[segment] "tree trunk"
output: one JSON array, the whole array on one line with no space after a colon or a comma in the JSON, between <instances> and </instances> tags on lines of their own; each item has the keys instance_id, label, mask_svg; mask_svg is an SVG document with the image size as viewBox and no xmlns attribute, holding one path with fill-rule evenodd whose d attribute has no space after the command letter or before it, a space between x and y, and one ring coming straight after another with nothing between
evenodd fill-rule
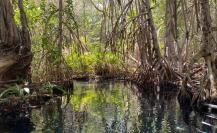
<instances>
[{"instance_id":1,"label":"tree trunk","mask_svg":"<svg viewBox=\"0 0 217 133\"><path fill-rule=\"evenodd\" d=\"M0 81L13 80L26 80L30 81L31 77L30 66L32 59L31 46L30 37L27 24L27 21L23 6L23 0L19 0L18 2L18 6L20 11L21 29L18 29L18 28L13 18L13 11L12 6L9 0L0 0Z\"/></svg>"},{"instance_id":2,"label":"tree trunk","mask_svg":"<svg viewBox=\"0 0 217 133\"><path fill-rule=\"evenodd\" d=\"M165 24L167 28L166 27L165 38L165 55L169 61L175 63L174 59L176 58L176 54L175 49L177 42L177 13L176 8L177 8L176 4L176 0L166 0L166 9L165 20Z\"/></svg>"},{"instance_id":3,"label":"tree trunk","mask_svg":"<svg viewBox=\"0 0 217 133\"><path fill-rule=\"evenodd\" d=\"M216 91L216 84L215 82L217 77L215 62L216 55L215 55L214 51L216 48L215 41L214 43L214 38L212 34L212 28L210 11L209 0L202 0L200 1L201 9L201 16L202 34L202 46L201 53L203 58L205 59L208 70L208 76L210 84L210 92L211 96L216 96L217 92Z\"/></svg>"},{"instance_id":4,"label":"tree trunk","mask_svg":"<svg viewBox=\"0 0 217 133\"><path fill-rule=\"evenodd\" d=\"M150 1L148 0L144 0L142 1L144 4L147 12L148 24L150 26L150 30L152 38L153 44L153 51L155 52L155 56L158 61L161 57L160 49L159 47L157 34L156 29L155 27L153 18L150 5Z\"/></svg>"},{"instance_id":5,"label":"tree trunk","mask_svg":"<svg viewBox=\"0 0 217 133\"><path fill-rule=\"evenodd\" d=\"M58 76L57 79L58 80L62 79L62 72L61 68L62 60L62 50L63 36L63 0L59 0L59 36L58 34L59 39L58 44L59 58L59 62L57 66L58 75L56 76Z\"/></svg>"}]
</instances>

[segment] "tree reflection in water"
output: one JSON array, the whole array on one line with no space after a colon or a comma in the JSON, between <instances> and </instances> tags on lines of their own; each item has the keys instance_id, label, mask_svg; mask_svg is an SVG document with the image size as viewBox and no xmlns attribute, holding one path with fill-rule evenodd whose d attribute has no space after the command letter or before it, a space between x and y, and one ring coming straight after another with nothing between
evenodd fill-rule
<instances>
[{"instance_id":1,"label":"tree reflection in water","mask_svg":"<svg viewBox=\"0 0 217 133\"><path fill-rule=\"evenodd\" d=\"M76 82L73 93L68 100L66 96L59 100L52 100L40 109L32 110L31 120L34 125L33 133L74 133L169 133L167 132L176 133L185 133L199 132L195 129L203 129L201 124L202 118L197 113L181 111L177 99L177 92L169 93L162 90L158 93L150 89L146 89L140 92L135 86L121 82L112 82L92 83ZM189 118L184 120L182 119L188 117Z\"/></svg>"}]
</instances>

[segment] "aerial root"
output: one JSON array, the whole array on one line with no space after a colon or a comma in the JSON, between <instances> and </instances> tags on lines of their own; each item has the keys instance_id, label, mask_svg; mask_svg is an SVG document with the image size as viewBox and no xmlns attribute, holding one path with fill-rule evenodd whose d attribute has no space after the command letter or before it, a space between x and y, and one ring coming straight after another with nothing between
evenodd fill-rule
<instances>
[{"instance_id":1,"label":"aerial root","mask_svg":"<svg viewBox=\"0 0 217 133\"><path fill-rule=\"evenodd\" d=\"M136 82L138 85L142 86L148 84L153 84L155 86L159 86L160 83L169 82L173 82L175 84L178 79L178 74L170 67L166 61L162 59L163 60L155 61L157 62L153 64L155 65L146 64L142 66L139 67L135 72L132 77L132 80Z\"/></svg>"}]
</instances>

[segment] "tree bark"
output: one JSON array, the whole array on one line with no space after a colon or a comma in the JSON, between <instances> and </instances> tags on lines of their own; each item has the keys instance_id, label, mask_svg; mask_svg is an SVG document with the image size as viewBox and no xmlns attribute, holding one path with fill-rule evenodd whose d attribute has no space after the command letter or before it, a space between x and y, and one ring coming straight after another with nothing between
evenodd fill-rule
<instances>
[{"instance_id":1,"label":"tree bark","mask_svg":"<svg viewBox=\"0 0 217 133\"><path fill-rule=\"evenodd\" d=\"M59 58L59 62L57 66L58 75L56 76L58 76L57 79L58 80L62 79L62 72L61 68L62 60L62 50L63 36L63 0L59 0L59 36L58 34L59 39L58 44Z\"/></svg>"},{"instance_id":2,"label":"tree bark","mask_svg":"<svg viewBox=\"0 0 217 133\"><path fill-rule=\"evenodd\" d=\"M13 18L13 11L12 6L9 0L0 0L0 81L13 80L26 80L30 81L31 79L31 74L30 67L32 59L31 46L30 36L28 30L27 21L23 6L23 0L19 0L18 2L18 6L20 11L21 29L18 29L18 28Z\"/></svg>"},{"instance_id":3,"label":"tree bark","mask_svg":"<svg viewBox=\"0 0 217 133\"><path fill-rule=\"evenodd\" d=\"M175 46L177 43L177 13L176 9L177 7L176 0L166 0L166 9L165 20L165 24L167 28L166 27L165 38L165 53L164 53L168 60L171 62L175 63L174 59L176 58L176 54L177 54L175 51L176 46Z\"/></svg>"},{"instance_id":4,"label":"tree bark","mask_svg":"<svg viewBox=\"0 0 217 133\"><path fill-rule=\"evenodd\" d=\"M158 38L156 30L154 23L153 17L152 14L150 5L150 1L148 0L144 0L142 1L144 4L147 12L148 24L150 26L150 30L152 38L153 46L153 51L155 52L155 56L158 61L161 57L161 54L158 42Z\"/></svg>"},{"instance_id":5,"label":"tree bark","mask_svg":"<svg viewBox=\"0 0 217 133\"><path fill-rule=\"evenodd\" d=\"M58 44L59 52L60 56L62 56L62 49L63 35L63 1L61 0L59 0L59 40Z\"/></svg>"},{"instance_id":6,"label":"tree bark","mask_svg":"<svg viewBox=\"0 0 217 133\"><path fill-rule=\"evenodd\" d=\"M215 82L217 78L216 75L217 77L215 62L216 56L214 52L214 51L216 48L215 41L214 43L214 38L212 34L212 26L211 21L212 23L210 12L209 0L201 0L200 3L201 9L201 13L202 37L202 47L201 51L202 57L204 57L207 66L208 72L208 76L210 83L210 93L211 97L214 96L216 96L217 92L216 91L216 84Z\"/></svg>"}]
</instances>

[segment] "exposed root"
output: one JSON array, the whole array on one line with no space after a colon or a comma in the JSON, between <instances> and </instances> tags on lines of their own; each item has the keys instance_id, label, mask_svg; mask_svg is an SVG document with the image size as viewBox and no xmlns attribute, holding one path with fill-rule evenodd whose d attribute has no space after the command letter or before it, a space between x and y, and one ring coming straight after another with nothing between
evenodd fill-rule
<instances>
[{"instance_id":1,"label":"exposed root","mask_svg":"<svg viewBox=\"0 0 217 133\"><path fill-rule=\"evenodd\" d=\"M155 65L146 64L145 66L140 66L137 70L133 75L132 80L136 82L139 85L152 84L156 86L159 86L160 83L169 82L177 83L176 82L178 81L179 77L179 75L170 67L166 61L167 60L162 59L160 60L153 64Z\"/></svg>"}]
</instances>

